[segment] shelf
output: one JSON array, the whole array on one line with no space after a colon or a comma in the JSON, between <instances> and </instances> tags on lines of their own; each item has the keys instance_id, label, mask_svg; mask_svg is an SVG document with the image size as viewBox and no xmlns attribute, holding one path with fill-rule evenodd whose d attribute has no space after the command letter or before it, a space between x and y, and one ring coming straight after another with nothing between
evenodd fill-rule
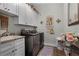
<instances>
[{"instance_id":1,"label":"shelf","mask_svg":"<svg viewBox=\"0 0 79 59\"><path fill-rule=\"evenodd\" d=\"M30 25L20 24L14 24L16 25L23 26L27 26L37 28L37 26Z\"/></svg>"}]
</instances>

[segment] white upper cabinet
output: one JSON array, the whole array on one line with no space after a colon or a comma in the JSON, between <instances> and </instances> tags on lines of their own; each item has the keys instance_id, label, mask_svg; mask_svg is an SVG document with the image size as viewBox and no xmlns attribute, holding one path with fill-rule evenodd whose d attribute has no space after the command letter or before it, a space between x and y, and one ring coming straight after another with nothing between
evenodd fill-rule
<instances>
[{"instance_id":1,"label":"white upper cabinet","mask_svg":"<svg viewBox=\"0 0 79 59\"><path fill-rule=\"evenodd\" d=\"M27 24L26 19L27 19L26 12L26 4L22 3L21 3L18 5L19 9L18 7L19 13L19 24Z\"/></svg>"},{"instance_id":2,"label":"white upper cabinet","mask_svg":"<svg viewBox=\"0 0 79 59\"><path fill-rule=\"evenodd\" d=\"M32 19L31 16L32 12L30 7L27 3L26 6L26 15L27 17L26 21L28 25L32 25L31 21L32 22L34 22L30 19Z\"/></svg>"},{"instance_id":3,"label":"white upper cabinet","mask_svg":"<svg viewBox=\"0 0 79 59\"><path fill-rule=\"evenodd\" d=\"M37 18L38 16L36 12L32 9L30 5L23 3L17 3L19 4L15 3L0 3L0 12L2 12L2 13L12 16L10 15L18 16L18 22L16 23L26 25L36 26L37 22Z\"/></svg>"},{"instance_id":4,"label":"white upper cabinet","mask_svg":"<svg viewBox=\"0 0 79 59\"><path fill-rule=\"evenodd\" d=\"M0 3L0 9L2 9L3 11L4 7L3 9L4 5L3 3Z\"/></svg>"},{"instance_id":5,"label":"white upper cabinet","mask_svg":"<svg viewBox=\"0 0 79 59\"><path fill-rule=\"evenodd\" d=\"M37 21L37 13L30 7L31 6L27 4L26 6L26 10L27 14L26 12L27 17L26 21L28 25L36 26L37 22L36 19Z\"/></svg>"},{"instance_id":6,"label":"white upper cabinet","mask_svg":"<svg viewBox=\"0 0 79 59\"><path fill-rule=\"evenodd\" d=\"M13 15L17 15L18 16L17 8L17 4L15 3L0 3L0 10L2 13L7 14L11 16Z\"/></svg>"},{"instance_id":7,"label":"white upper cabinet","mask_svg":"<svg viewBox=\"0 0 79 59\"><path fill-rule=\"evenodd\" d=\"M6 3L7 11L13 14L17 15L18 14L17 9L17 4L15 3Z\"/></svg>"}]
</instances>

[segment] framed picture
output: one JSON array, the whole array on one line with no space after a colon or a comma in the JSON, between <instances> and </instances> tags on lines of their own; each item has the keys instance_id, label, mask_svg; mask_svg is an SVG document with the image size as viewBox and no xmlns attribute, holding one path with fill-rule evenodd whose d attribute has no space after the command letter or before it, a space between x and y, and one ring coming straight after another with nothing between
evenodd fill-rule
<instances>
[{"instance_id":1,"label":"framed picture","mask_svg":"<svg viewBox=\"0 0 79 59\"><path fill-rule=\"evenodd\" d=\"M52 34L54 34L54 30L53 27L54 29L53 24L53 17L49 16L47 16L46 19L46 25L47 33Z\"/></svg>"},{"instance_id":2,"label":"framed picture","mask_svg":"<svg viewBox=\"0 0 79 59\"><path fill-rule=\"evenodd\" d=\"M76 25L79 24L79 4L77 3L69 3L68 6L68 26Z\"/></svg>"}]
</instances>

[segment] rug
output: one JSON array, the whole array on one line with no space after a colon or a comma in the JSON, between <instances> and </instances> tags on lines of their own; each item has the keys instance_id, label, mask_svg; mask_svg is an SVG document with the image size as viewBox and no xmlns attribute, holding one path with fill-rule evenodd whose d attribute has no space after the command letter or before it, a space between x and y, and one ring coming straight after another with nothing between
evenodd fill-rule
<instances>
[{"instance_id":1,"label":"rug","mask_svg":"<svg viewBox=\"0 0 79 59\"><path fill-rule=\"evenodd\" d=\"M48 46L44 46L44 48L39 52L38 56L52 56L53 48L53 47Z\"/></svg>"},{"instance_id":2,"label":"rug","mask_svg":"<svg viewBox=\"0 0 79 59\"><path fill-rule=\"evenodd\" d=\"M44 46L40 51L37 56L65 56L65 52L56 48L57 47L48 46Z\"/></svg>"},{"instance_id":3,"label":"rug","mask_svg":"<svg viewBox=\"0 0 79 59\"><path fill-rule=\"evenodd\" d=\"M55 47L54 47L53 51L53 55L56 56L66 56L64 51L62 50L60 50Z\"/></svg>"}]
</instances>

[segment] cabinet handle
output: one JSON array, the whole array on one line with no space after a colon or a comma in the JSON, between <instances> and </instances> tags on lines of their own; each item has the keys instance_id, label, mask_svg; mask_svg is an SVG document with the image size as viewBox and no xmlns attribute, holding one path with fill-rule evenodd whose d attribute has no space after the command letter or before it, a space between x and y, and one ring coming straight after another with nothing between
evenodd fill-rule
<instances>
[{"instance_id":1,"label":"cabinet handle","mask_svg":"<svg viewBox=\"0 0 79 59\"><path fill-rule=\"evenodd\" d=\"M17 51L17 49L14 50Z\"/></svg>"},{"instance_id":2,"label":"cabinet handle","mask_svg":"<svg viewBox=\"0 0 79 59\"><path fill-rule=\"evenodd\" d=\"M8 11L10 10L9 8Z\"/></svg>"},{"instance_id":3,"label":"cabinet handle","mask_svg":"<svg viewBox=\"0 0 79 59\"><path fill-rule=\"evenodd\" d=\"M12 54L14 51L16 50L12 50Z\"/></svg>"},{"instance_id":4,"label":"cabinet handle","mask_svg":"<svg viewBox=\"0 0 79 59\"><path fill-rule=\"evenodd\" d=\"M6 9L8 8L3 8Z\"/></svg>"}]
</instances>

